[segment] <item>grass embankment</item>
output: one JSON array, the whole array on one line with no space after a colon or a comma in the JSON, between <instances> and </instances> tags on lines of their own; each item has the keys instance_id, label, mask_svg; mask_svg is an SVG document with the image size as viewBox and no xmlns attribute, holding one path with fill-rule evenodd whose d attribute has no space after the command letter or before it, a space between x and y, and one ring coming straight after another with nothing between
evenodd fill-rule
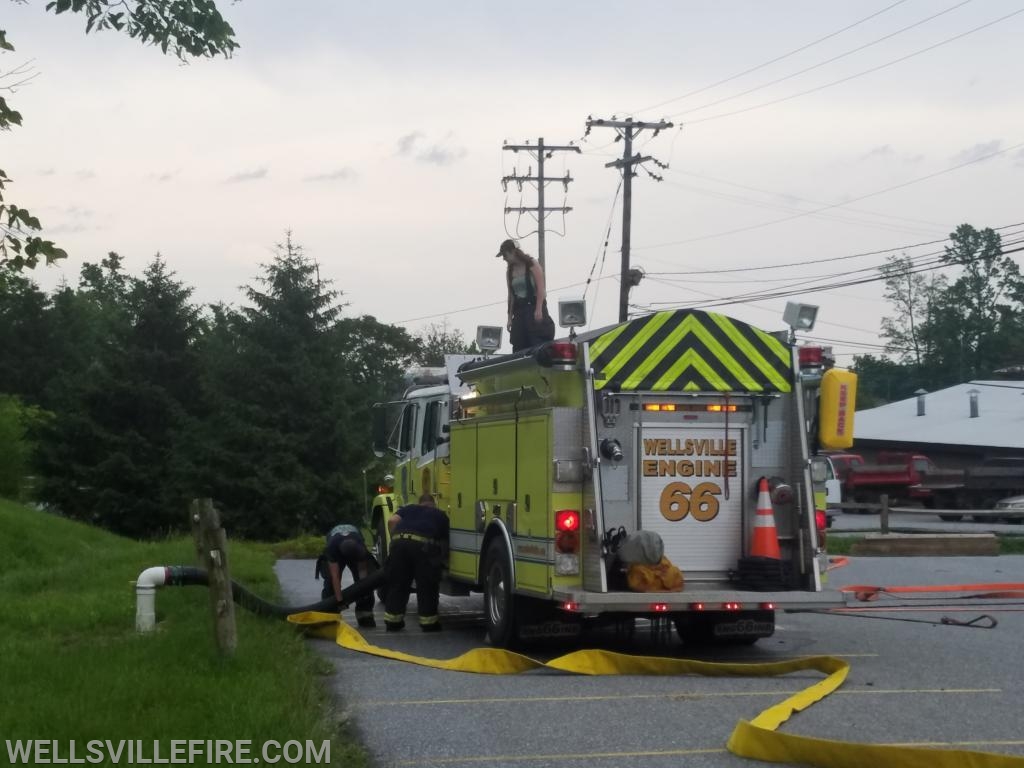
<instances>
[{"instance_id":1,"label":"grass embankment","mask_svg":"<svg viewBox=\"0 0 1024 768\"><path fill-rule=\"evenodd\" d=\"M855 543L864 539L864 535L846 535L829 532L827 539L827 550L830 555L849 555ZM999 549L999 554L1024 554L1024 536L1012 535L998 535Z\"/></svg>"},{"instance_id":2,"label":"grass embankment","mask_svg":"<svg viewBox=\"0 0 1024 768\"><path fill-rule=\"evenodd\" d=\"M131 582L146 566L191 563L194 551L188 538L142 544L96 529L0 499L0 692L0 734L6 739L76 740L80 753L89 739L161 741L165 750L172 739L251 739L254 753L264 741L332 740L331 764L348 767L367 766L366 754L344 729L331 707L324 680L333 667L310 650L301 637L285 623L258 618L239 608L237 615L239 646L235 658L223 659L214 648L207 592L203 587L165 588L157 592L158 632L143 637L134 633L135 597ZM229 543L232 576L269 600L278 599L279 589L272 571L274 556L269 546Z\"/></svg>"}]
</instances>

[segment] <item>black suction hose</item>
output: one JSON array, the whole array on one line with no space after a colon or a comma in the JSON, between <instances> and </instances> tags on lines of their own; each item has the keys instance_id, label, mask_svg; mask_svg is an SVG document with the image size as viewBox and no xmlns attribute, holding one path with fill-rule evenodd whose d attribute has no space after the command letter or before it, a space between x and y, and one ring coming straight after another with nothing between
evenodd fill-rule
<instances>
[{"instance_id":1,"label":"black suction hose","mask_svg":"<svg viewBox=\"0 0 1024 768\"><path fill-rule=\"evenodd\" d=\"M258 615L283 619L292 614L306 612L336 612L354 602L360 597L385 583L385 569L379 569L360 581L342 590L342 600L340 604L332 597L324 599L316 603L300 606L281 606L268 602L233 580L231 581L233 599L236 604ZM173 586L209 585L208 573L203 569L187 566L167 566L166 585Z\"/></svg>"}]
</instances>

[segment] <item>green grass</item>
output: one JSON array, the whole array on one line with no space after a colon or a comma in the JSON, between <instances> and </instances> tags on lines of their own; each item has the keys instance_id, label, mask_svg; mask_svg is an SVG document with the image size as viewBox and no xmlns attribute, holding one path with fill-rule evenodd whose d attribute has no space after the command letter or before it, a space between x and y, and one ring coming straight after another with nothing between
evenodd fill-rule
<instances>
[{"instance_id":1,"label":"green grass","mask_svg":"<svg viewBox=\"0 0 1024 768\"><path fill-rule=\"evenodd\" d=\"M829 532L827 539L827 550L830 555L849 555L855 543L864 539L864 535L847 535ZM1001 554L1024 554L1024 536L1014 535L997 535Z\"/></svg>"},{"instance_id":2,"label":"green grass","mask_svg":"<svg viewBox=\"0 0 1024 768\"><path fill-rule=\"evenodd\" d=\"M171 739L251 739L255 749L266 740L332 740L331 764L355 768L368 765L367 755L340 723L324 682L333 667L311 650L301 636L283 622L258 618L240 609L236 614L239 643L234 658L221 658L214 645L206 588L163 588L157 592L158 631L142 637L134 630L135 598L131 582L147 566L192 563L192 542L184 538L144 544L0 499L0 691L0 731L5 739L77 740L80 753L89 739L158 739L166 751ZM270 546L229 542L231 576L272 601L279 596Z\"/></svg>"}]
</instances>

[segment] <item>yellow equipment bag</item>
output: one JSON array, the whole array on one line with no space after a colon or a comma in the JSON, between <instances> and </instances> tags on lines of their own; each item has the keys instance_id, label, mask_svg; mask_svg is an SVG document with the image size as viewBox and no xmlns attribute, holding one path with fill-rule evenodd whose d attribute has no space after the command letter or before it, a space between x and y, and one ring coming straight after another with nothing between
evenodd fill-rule
<instances>
[{"instance_id":1,"label":"yellow equipment bag","mask_svg":"<svg viewBox=\"0 0 1024 768\"><path fill-rule=\"evenodd\" d=\"M672 564L666 557L662 556L660 562L655 565L640 563L629 564L627 572L627 584L632 591L641 592L659 592L668 591L675 592L682 591L684 582L683 575L679 568Z\"/></svg>"}]
</instances>

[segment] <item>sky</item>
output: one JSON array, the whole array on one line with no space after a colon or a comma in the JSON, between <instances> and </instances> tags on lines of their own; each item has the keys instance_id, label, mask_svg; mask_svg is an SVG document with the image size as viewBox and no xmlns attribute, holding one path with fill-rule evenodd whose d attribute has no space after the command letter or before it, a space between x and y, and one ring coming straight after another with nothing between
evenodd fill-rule
<instances>
[{"instance_id":1,"label":"sky","mask_svg":"<svg viewBox=\"0 0 1024 768\"><path fill-rule=\"evenodd\" d=\"M671 130L640 132L634 149L669 166L646 163L633 181L631 265L646 273L629 298L635 313L680 306L710 308L770 331L781 329L786 300L819 305L818 323L806 337L832 344L840 364L880 349L879 320L891 312L878 281L814 291L811 286L874 277L889 252L927 258L959 223L1002 228L1007 243L1024 231L1024 102L1020 98L1024 0L774 0L657 0L562 2L263 0L218 3L241 44L233 58L183 63L111 31L85 36L83 15L46 13L44 0L1 2L0 26L17 51L0 55L0 71L27 63L36 76L5 98L24 115L24 126L0 135L0 164L12 179L6 199L33 211L70 258L32 275L45 290L77 279L80 267L116 250L136 275L159 253L200 302L245 303L241 287L253 283L288 230L346 301L346 316L370 315L418 334L433 323L473 338L477 324L504 325L505 268L494 256L502 239L516 237L525 251L537 256L537 221L504 208L537 206L536 188L501 184L502 176L537 174L533 153L502 150L505 144L577 145L581 153L557 152L545 161L545 175L573 179L548 185L545 204L573 209L546 217L546 274L552 312L559 299L586 298L590 329L614 323L618 316L622 215L619 171L605 166L624 151L610 128L585 129L588 117L673 122Z\"/></svg>"}]
</instances>

